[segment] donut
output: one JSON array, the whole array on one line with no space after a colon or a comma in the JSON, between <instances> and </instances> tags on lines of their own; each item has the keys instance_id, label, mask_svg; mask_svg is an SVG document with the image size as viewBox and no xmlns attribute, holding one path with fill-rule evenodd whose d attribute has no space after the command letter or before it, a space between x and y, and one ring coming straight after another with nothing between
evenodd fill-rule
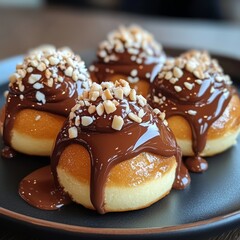
<instances>
[{"instance_id":1,"label":"donut","mask_svg":"<svg viewBox=\"0 0 240 240\"><path fill-rule=\"evenodd\" d=\"M156 76L162 67L166 57L161 45L155 41L154 37L148 32L140 27L135 25L128 26L130 27L121 26L116 30L109 33L106 40L99 44L97 55L97 59L89 68L91 77L95 82L110 81L114 81L122 78L127 80L130 84L130 87L135 89L138 94L142 94L145 98L149 92L150 83Z\"/></svg>"},{"instance_id":2,"label":"donut","mask_svg":"<svg viewBox=\"0 0 240 240\"><path fill-rule=\"evenodd\" d=\"M174 134L178 143L182 150L184 156L188 156L185 162L188 169L194 172L201 172L206 170L208 165L203 156L211 156L222 152L234 145L240 130L240 101L236 90L233 86L230 77L226 75L216 59L212 59L210 55L205 51L190 50L175 58L169 58L159 74L155 79L151 87L151 93L149 98L149 102L152 107L156 108L165 113L167 119L170 127Z\"/></svg>"},{"instance_id":3,"label":"donut","mask_svg":"<svg viewBox=\"0 0 240 240\"><path fill-rule=\"evenodd\" d=\"M87 208L96 210L100 213L128 211L144 208L154 203L168 194L172 188L183 189L190 183L190 178L187 170L181 162L181 151L177 144L173 134L167 125L162 113L158 109L154 110L147 103L145 98L137 94L135 89L131 89L128 82L124 80L118 80L114 82L93 83L89 91L83 93L69 115L57 138L51 158L51 165L54 178L64 192L68 193L73 201Z\"/></svg>"},{"instance_id":4,"label":"donut","mask_svg":"<svg viewBox=\"0 0 240 240\"><path fill-rule=\"evenodd\" d=\"M71 109L75 104L77 98L84 90L89 89L91 83L88 72L83 61L69 49L57 49L51 46L46 46L38 49L34 49L25 56L21 64L16 65L16 71L10 76L9 91L6 97L6 103L2 112L2 116L3 140L6 147L2 152L5 157L12 156L12 154L4 154L6 149L10 148L15 151L29 155L44 156L50 156L54 142L64 122L68 116Z\"/></svg>"}]
</instances>

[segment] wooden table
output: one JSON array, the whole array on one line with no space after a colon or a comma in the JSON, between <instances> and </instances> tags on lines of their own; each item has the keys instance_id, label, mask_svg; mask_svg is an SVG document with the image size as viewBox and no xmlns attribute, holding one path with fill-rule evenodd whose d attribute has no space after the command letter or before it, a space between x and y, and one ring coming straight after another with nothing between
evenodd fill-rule
<instances>
[{"instance_id":1,"label":"wooden table","mask_svg":"<svg viewBox=\"0 0 240 240\"><path fill-rule=\"evenodd\" d=\"M96 48L97 44L104 39L107 33L121 24L137 23L147 29L154 34L157 40L161 42L164 46L172 46L182 48L197 48L206 49L213 52L234 57L240 59L240 24L189 20L167 19L144 17L136 15L132 15L104 12L93 12L70 9L66 10L55 8L49 8L36 10L30 9L23 9L19 10L13 9L0 9L0 60L15 55L24 53L29 49L44 43L54 44L58 47L65 46L70 46L74 51L79 52L83 50ZM210 239L239 239L240 233L240 229L236 229L226 233L226 232L219 236ZM0 230L0 240L7 239L28 239L23 236L17 236L13 231Z\"/></svg>"},{"instance_id":2,"label":"wooden table","mask_svg":"<svg viewBox=\"0 0 240 240\"><path fill-rule=\"evenodd\" d=\"M16 10L0 9L0 59L6 58L12 55L21 54L32 48L44 43L51 43L57 46L70 46L73 50L78 52L84 49L91 49L97 46L98 43L103 40L108 32L121 24L138 23L155 35L156 39L160 41L163 45L185 48L203 48L221 54L233 56L240 58L240 24L188 20L151 18L134 15L100 12L95 12L57 9L25 10Z\"/></svg>"}]
</instances>

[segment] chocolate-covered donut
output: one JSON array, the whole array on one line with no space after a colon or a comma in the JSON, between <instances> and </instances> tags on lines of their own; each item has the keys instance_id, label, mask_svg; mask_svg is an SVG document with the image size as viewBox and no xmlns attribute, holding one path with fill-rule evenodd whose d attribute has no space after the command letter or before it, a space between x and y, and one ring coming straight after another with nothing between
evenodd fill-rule
<instances>
[{"instance_id":1,"label":"chocolate-covered donut","mask_svg":"<svg viewBox=\"0 0 240 240\"><path fill-rule=\"evenodd\" d=\"M12 142L14 126L17 118L20 126L22 124L21 120L25 118L26 122L34 116L31 113L35 114L34 117L36 121L32 121L25 127L30 129L23 133L26 135L30 135L38 132L38 127L33 128L34 123L39 124L45 116L41 116L41 113L47 113L50 123L55 114L59 119L58 124L60 125L68 115L73 105L75 105L77 97L83 92L81 91L88 89L91 83L87 70L84 63L79 56L75 55L70 49L57 49L53 47L46 47L41 49L35 49L26 56L24 58L22 63L16 66L16 72L10 77L9 90L6 100L5 113L5 117L3 127L3 138L5 146L13 147ZM48 126L46 126L45 132L47 135ZM23 114L19 117L18 119L18 114ZM16 150L21 152L20 148ZM24 131L24 126L22 130Z\"/></svg>"},{"instance_id":2,"label":"chocolate-covered donut","mask_svg":"<svg viewBox=\"0 0 240 240\"><path fill-rule=\"evenodd\" d=\"M142 94L145 98L149 91L149 84L157 75L163 65L165 58L165 54L160 44L156 42L153 36L145 30L138 26L133 25L129 27L121 26L117 30L110 32L106 40L99 44L97 55L97 59L90 67L90 73L93 80L98 82L107 81L114 81L121 78L125 79L129 82L131 87L136 89L139 94Z\"/></svg>"},{"instance_id":3,"label":"chocolate-covered donut","mask_svg":"<svg viewBox=\"0 0 240 240\"><path fill-rule=\"evenodd\" d=\"M207 52L193 50L185 53L175 58L170 58L166 61L162 70L155 79L151 87L150 105L159 109L164 112L175 135L179 144L183 150L183 155L188 156L194 156L187 159L186 164L189 169L195 172L200 172L207 169L207 162L200 156L206 156L213 155L222 151L229 147L234 143L239 130L240 113L239 98L228 75L224 74L223 70L215 59L212 59ZM221 143L216 141L220 136L227 141ZM228 133L233 132L233 137L228 141Z\"/></svg>"},{"instance_id":4,"label":"chocolate-covered donut","mask_svg":"<svg viewBox=\"0 0 240 240\"><path fill-rule=\"evenodd\" d=\"M70 195L76 201L90 208L95 208L98 212L103 213L106 211L125 211L118 205L120 209L105 209L105 205L108 206L104 199L105 186L109 183L112 169L126 161L136 158L141 154L147 154L152 155L152 164L154 164L154 156L160 156L161 160L174 157L178 164L177 171L175 179L175 167L173 170L174 176L170 185L170 190L174 180L176 188L183 188L187 186L190 179L187 171L181 163L181 152L172 133L165 124L168 124L159 110L154 111L147 103L145 98L140 95L137 95L135 90L130 88L128 83L122 79L114 83L110 82L104 82L100 84L93 83L89 91L84 92L72 110L60 133L57 138L54 150L52 156L52 170L56 179ZM91 166L89 170L85 170L84 173L90 171L90 197L91 203L82 203L86 200L76 200L76 196L75 191L78 191L77 178L80 186L85 182L76 170L81 161L86 161L85 156L88 155ZM159 168L155 176L155 182L164 173L164 169L168 169L166 160L165 161L165 167ZM83 154L80 149L78 154L70 149L72 145L73 149L78 146L85 149ZM136 163L126 168L126 175L129 168L137 167ZM149 205L151 200L146 199L145 205ZM70 182L76 187L72 188ZM128 188L128 183L123 186ZM136 188L138 185L135 178L136 184ZM65 182L64 178L69 180Z\"/></svg>"}]
</instances>

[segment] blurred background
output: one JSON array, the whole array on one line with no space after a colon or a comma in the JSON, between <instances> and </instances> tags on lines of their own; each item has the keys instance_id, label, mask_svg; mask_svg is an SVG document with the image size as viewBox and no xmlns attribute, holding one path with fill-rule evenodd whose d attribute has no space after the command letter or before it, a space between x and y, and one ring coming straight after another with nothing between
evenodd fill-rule
<instances>
[{"instance_id":1,"label":"blurred background","mask_svg":"<svg viewBox=\"0 0 240 240\"><path fill-rule=\"evenodd\" d=\"M8 7L31 8L37 8L47 6L62 6L78 8L84 9L103 10L134 13L138 14L155 16L170 17L182 18L205 19L217 20L232 21L240 21L240 0L181 0L183 1L177 0L131 0L74 0L6 0L0 0L0 6Z\"/></svg>"},{"instance_id":2,"label":"blurred background","mask_svg":"<svg viewBox=\"0 0 240 240\"><path fill-rule=\"evenodd\" d=\"M105 39L107 34L122 24L128 25L135 23L140 25L154 35L156 39L165 47L171 47L185 49L193 48L210 50L210 52L240 58L240 50L239 46L240 38L240 0L0 0L0 59L19 54L23 54L29 49L45 43L56 45L57 47L68 46L80 54L84 51L89 49L92 51L97 48L98 44Z\"/></svg>"}]
</instances>

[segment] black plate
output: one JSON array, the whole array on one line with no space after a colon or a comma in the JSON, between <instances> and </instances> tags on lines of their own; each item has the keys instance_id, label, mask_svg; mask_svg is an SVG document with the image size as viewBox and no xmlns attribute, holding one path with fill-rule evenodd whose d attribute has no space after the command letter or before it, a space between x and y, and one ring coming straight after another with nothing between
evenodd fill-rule
<instances>
[{"instance_id":1,"label":"black plate","mask_svg":"<svg viewBox=\"0 0 240 240\"><path fill-rule=\"evenodd\" d=\"M49 163L49 159L45 158L22 156L17 159L8 160L0 159L0 211L2 220L9 224L33 231L33 233L59 235L63 236L96 238L111 239L119 239L129 237L137 239L152 239L181 238L209 236L235 226L240 223L240 147L240 139L238 139L237 145L222 154L209 158L208 157L209 167L208 171L202 174L191 174L192 180L191 186L182 191L173 190L170 195L146 209L137 211L121 213L108 213L104 215L100 215L92 211L75 204L69 205L58 211L43 211L30 206L21 199L18 195L18 184L21 179L32 171ZM2 94L7 87L7 77L14 69L15 64L22 58L19 56L0 62L0 91ZM235 85L239 88L240 78L240 74L239 70L240 62L233 59L217 56L221 64L232 77ZM94 55L93 51L86 51L81 54L84 60L88 63L93 59ZM172 49L168 49L168 54L174 55L178 54L180 50ZM1 106L5 99L1 97Z\"/></svg>"}]
</instances>

